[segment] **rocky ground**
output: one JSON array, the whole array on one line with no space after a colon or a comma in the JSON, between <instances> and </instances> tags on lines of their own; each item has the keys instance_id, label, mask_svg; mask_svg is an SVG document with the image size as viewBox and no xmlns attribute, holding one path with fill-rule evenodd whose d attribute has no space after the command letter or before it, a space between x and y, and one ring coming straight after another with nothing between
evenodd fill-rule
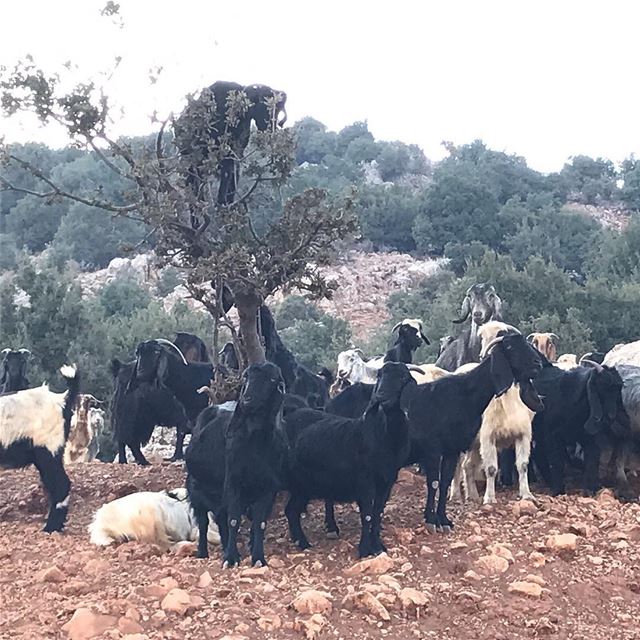
<instances>
[{"instance_id":1,"label":"rocky ground","mask_svg":"<svg viewBox=\"0 0 640 640\"><path fill-rule=\"evenodd\" d=\"M304 524L314 548L300 554L288 540L280 500L267 534L268 568L251 569L245 559L240 569L222 571L218 548L207 561L190 557L192 544L167 553L149 545L131 542L116 548L100 549L89 544L86 529L95 509L106 500L140 489L155 490L183 485L183 467L155 461L151 468L94 463L76 465L69 470L74 485L68 526L64 534L41 533L46 505L34 469L0 472L0 639L55 638L78 640L93 637L135 640L153 639L330 638L423 638L456 639L581 638L619 640L639 637L640 597L640 504L620 504L607 489L595 498L540 496L539 505L516 502L512 493L500 493L497 506L485 507L455 505L450 511L458 526L452 535L429 535L421 523L423 478L404 470L384 517L384 535L390 554L358 564L355 553L360 520L351 505L338 508L341 540L324 538L320 505L311 508Z\"/></svg>"}]
</instances>

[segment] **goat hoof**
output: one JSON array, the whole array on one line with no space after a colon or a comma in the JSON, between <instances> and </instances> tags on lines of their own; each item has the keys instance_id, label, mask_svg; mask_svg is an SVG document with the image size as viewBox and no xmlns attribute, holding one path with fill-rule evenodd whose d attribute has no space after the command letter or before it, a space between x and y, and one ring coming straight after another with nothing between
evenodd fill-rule
<instances>
[{"instance_id":1,"label":"goat hoof","mask_svg":"<svg viewBox=\"0 0 640 640\"><path fill-rule=\"evenodd\" d=\"M267 566L266 560L262 559L257 559L256 561L252 563L252 566L256 568L260 568L264 566Z\"/></svg>"},{"instance_id":2,"label":"goat hoof","mask_svg":"<svg viewBox=\"0 0 640 640\"><path fill-rule=\"evenodd\" d=\"M329 539L334 539L334 540L339 538L339 533L336 531L327 531L326 534L326 538Z\"/></svg>"},{"instance_id":3,"label":"goat hoof","mask_svg":"<svg viewBox=\"0 0 640 640\"><path fill-rule=\"evenodd\" d=\"M449 534L452 533L452 527L448 525L444 525L441 527L441 531L445 534Z\"/></svg>"},{"instance_id":4,"label":"goat hoof","mask_svg":"<svg viewBox=\"0 0 640 640\"><path fill-rule=\"evenodd\" d=\"M435 524L427 523L426 526L427 532L431 534L435 534L437 529L436 525Z\"/></svg>"}]
</instances>

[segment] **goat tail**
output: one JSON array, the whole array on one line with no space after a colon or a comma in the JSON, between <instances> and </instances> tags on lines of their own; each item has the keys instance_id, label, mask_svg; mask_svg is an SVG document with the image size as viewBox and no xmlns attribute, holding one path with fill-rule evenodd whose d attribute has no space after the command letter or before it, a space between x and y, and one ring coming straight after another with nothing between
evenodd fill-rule
<instances>
[{"instance_id":1,"label":"goat tail","mask_svg":"<svg viewBox=\"0 0 640 640\"><path fill-rule=\"evenodd\" d=\"M80 377L77 369L75 365L63 365L60 369L61 373L66 380L67 386L67 393L62 411L64 423L64 438L66 443L69 436L71 425L71 419L76 401L79 394L80 382Z\"/></svg>"}]
</instances>

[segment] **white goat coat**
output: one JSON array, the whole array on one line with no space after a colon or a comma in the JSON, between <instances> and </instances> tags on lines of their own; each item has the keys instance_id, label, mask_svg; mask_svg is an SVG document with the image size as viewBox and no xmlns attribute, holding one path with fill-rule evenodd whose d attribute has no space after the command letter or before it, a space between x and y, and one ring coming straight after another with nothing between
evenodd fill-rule
<instances>
[{"instance_id":1,"label":"white goat coat","mask_svg":"<svg viewBox=\"0 0 640 640\"><path fill-rule=\"evenodd\" d=\"M605 356L602 363L603 365L614 366L618 364L626 364L640 366L640 340L632 342L615 345Z\"/></svg>"},{"instance_id":2,"label":"white goat coat","mask_svg":"<svg viewBox=\"0 0 640 640\"><path fill-rule=\"evenodd\" d=\"M22 439L30 439L35 447L45 447L54 455L65 445L63 409L68 392L56 393L49 390L48 385L44 384L40 387L19 391L13 394L0 397L0 447L7 448L13 443Z\"/></svg>"},{"instance_id":3,"label":"white goat coat","mask_svg":"<svg viewBox=\"0 0 640 640\"><path fill-rule=\"evenodd\" d=\"M198 531L193 518L189 503L184 499L175 499L163 491L160 492L136 492L105 504L97 510L89 527L90 541L94 544L103 546L134 540L156 544L162 548L167 548L181 541L192 541L198 539ZM209 543L219 544L219 536L214 523L213 531L210 527ZM175 490L175 494L180 498L187 495L185 490Z\"/></svg>"}]
</instances>

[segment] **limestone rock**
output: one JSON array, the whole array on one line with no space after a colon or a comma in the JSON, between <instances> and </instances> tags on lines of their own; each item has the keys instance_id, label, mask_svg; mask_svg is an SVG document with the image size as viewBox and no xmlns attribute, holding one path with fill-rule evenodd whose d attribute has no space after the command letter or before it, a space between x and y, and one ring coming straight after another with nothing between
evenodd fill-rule
<instances>
[{"instance_id":1,"label":"limestone rock","mask_svg":"<svg viewBox=\"0 0 640 640\"><path fill-rule=\"evenodd\" d=\"M508 589L509 593L514 593L518 595L527 596L538 598L542 595L542 587L536 582L520 581L516 581L509 584Z\"/></svg>"},{"instance_id":2,"label":"limestone rock","mask_svg":"<svg viewBox=\"0 0 640 640\"><path fill-rule=\"evenodd\" d=\"M331 612L332 608L331 599L331 595L326 592L315 590L308 590L303 592L294 599L291 605L298 613L309 614Z\"/></svg>"},{"instance_id":3,"label":"limestone rock","mask_svg":"<svg viewBox=\"0 0 640 640\"><path fill-rule=\"evenodd\" d=\"M504 558L495 554L492 554L479 557L476 564L485 575L495 575L506 572L509 567L509 562Z\"/></svg>"},{"instance_id":4,"label":"limestone rock","mask_svg":"<svg viewBox=\"0 0 640 640\"><path fill-rule=\"evenodd\" d=\"M367 591L360 591L348 594L342 601L342 607L360 609L367 611L377 618L386 621L390 620L390 615L388 611L384 606L374 595Z\"/></svg>"},{"instance_id":5,"label":"limestone rock","mask_svg":"<svg viewBox=\"0 0 640 640\"><path fill-rule=\"evenodd\" d=\"M566 534L557 534L548 537L545 543L546 548L557 553L571 553L575 551L577 546L577 536L571 532Z\"/></svg>"},{"instance_id":6,"label":"limestone rock","mask_svg":"<svg viewBox=\"0 0 640 640\"><path fill-rule=\"evenodd\" d=\"M87 608L79 608L74 613L72 617L62 628L68 635L69 640L87 640L95 637L100 636L108 630L116 626L118 622L118 618L114 616L104 615L95 613Z\"/></svg>"},{"instance_id":7,"label":"limestone rock","mask_svg":"<svg viewBox=\"0 0 640 640\"><path fill-rule=\"evenodd\" d=\"M194 608L194 603L188 592L182 589L177 588L173 588L167 594L161 602L161 608L166 612L172 612L177 613L180 615L185 615L189 609Z\"/></svg>"},{"instance_id":8,"label":"limestone rock","mask_svg":"<svg viewBox=\"0 0 640 640\"><path fill-rule=\"evenodd\" d=\"M64 582L67 578L65 574L56 566L54 565L43 570L37 573L35 577L38 582L51 583L59 583Z\"/></svg>"},{"instance_id":9,"label":"limestone rock","mask_svg":"<svg viewBox=\"0 0 640 640\"><path fill-rule=\"evenodd\" d=\"M345 570L345 574L349 575L366 574L381 574L386 573L392 569L395 563L385 552L372 558L365 559L355 564L351 567Z\"/></svg>"}]
</instances>

